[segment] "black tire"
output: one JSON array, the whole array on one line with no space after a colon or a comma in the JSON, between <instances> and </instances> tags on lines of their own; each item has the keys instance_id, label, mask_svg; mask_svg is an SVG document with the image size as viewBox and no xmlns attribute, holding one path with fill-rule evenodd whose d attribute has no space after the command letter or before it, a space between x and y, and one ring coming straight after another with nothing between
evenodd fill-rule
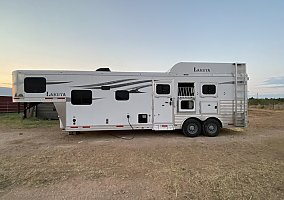
<instances>
[{"instance_id":1,"label":"black tire","mask_svg":"<svg viewBox=\"0 0 284 200\"><path fill-rule=\"evenodd\" d=\"M184 135L190 137L195 137L199 136L200 132L201 134L201 128L202 130L201 124L198 120L194 119L190 119L186 120L183 124L182 129Z\"/></svg>"},{"instance_id":2,"label":"black tire","mask_svg":"<svg viewBox=\"0 0 284 200\"><path fill-rule=\"evenodd\" d=\"M220 132L220 128L221 126L218 120L214 119L207 119L203 124L203 129L204 135L211 137L215 137L218 136L219 132Z\"/></svg>"}]
</instances>

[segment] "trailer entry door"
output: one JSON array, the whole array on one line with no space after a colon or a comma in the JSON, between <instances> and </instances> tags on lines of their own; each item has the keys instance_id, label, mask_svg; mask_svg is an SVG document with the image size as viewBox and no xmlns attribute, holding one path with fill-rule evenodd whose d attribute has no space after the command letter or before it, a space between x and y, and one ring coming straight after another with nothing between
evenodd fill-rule
<instances>
[{"instance_id":1,"label":"trailer entry door","mask_svg":"<svg viewBox=\"0 0 284 200\"><path fill-rule=\"evenodd\" d=\"M170 81L155 81L154 84L154 92L153 99L154 103L153 112L154 120L154 124L160 124L165 130L172 129L166 126L169 125L169 126L173 124L173 88L172 81L168 80Z\"/></svg>"}]
</instances>

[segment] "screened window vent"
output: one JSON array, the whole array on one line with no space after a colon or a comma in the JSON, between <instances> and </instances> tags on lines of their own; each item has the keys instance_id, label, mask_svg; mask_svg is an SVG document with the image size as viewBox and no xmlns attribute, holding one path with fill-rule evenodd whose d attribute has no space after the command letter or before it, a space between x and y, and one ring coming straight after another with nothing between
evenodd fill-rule
<instances>
[{"instance_id":1,"label":"screened window vent","mask_svg":"<svg viewBox=\"0 0 284 200\"><path fill-rule=\"evenodd\" d=\"M212 95L216 94L216 85L210 84L211 85L207 84L205 85L203 85L202 88L202 93L208 95Z\"/></svg>"},{"instance_id":2,"label":"screened window vent","mask_svg":"<svg viewBox=\"0 0 284 200\"><path fill-rule=\"evenodd\" d=\"M159 94L170 94L170 85L168 84L157 84L156 87L156 93Z\"/></svg>"}]
</instances>

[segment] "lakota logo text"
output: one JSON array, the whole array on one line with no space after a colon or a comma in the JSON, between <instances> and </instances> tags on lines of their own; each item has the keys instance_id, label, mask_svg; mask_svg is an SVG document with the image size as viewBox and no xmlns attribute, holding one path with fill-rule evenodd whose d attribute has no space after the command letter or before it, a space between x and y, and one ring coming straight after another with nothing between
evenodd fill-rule
<instances>
[{"instance_id":1,"label":"lakota logo text","mask_svg":"<svg viewBox=\"0 0 284 200\"><path fill-rule=\"evenodd\" d=\"M51 93L47 92L47 96L66 96L66 94L64 93Z\"/></svg>"},{"instance_id":2,"label":"lakota logo text","mask_svg":"<svg viewBox=\"0 0 284 200\"><path fill-rule=\"evenodd\" d=\"M210 72L210 69L208 68L198 68L194 67L194 72Z\"/></svg>"}]
</instances>

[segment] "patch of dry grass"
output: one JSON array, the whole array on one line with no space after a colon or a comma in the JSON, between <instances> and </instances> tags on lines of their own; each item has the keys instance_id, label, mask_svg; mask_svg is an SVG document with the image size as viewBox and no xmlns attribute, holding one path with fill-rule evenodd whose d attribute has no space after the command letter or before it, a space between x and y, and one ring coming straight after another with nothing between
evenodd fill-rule
<instances>
[{"instance_id":1,"label":"patch of dry grass","mask_svg":"<svg viewBox=\"0 0 284 200\"><path fill-rule=\"evenodd\" d=\"M59 121L57 120L42 120L35 117L23 119L23 114L13 113L3 113L1 114L0 115L0 128L17 129L25 129L41 127L50 127L59 124Z\"/></svg>"}]
</instances>

